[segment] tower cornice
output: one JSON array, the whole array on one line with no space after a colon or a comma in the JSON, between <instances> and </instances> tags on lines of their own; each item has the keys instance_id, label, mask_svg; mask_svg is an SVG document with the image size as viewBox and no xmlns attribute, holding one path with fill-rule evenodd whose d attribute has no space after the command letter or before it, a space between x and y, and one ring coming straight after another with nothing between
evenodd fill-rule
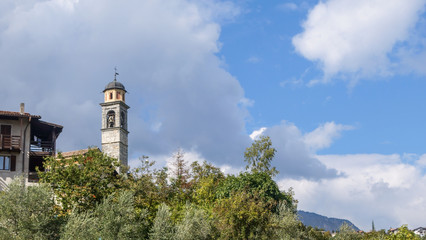
<instances>
[{"instance_id":1,"label":"tower cornice","mask_svg":"<svg viewBox=\"0 0 426 240\"><path fill-rule=\"evenodd\" d=\"M127 109L131 108L128 105L121 101L111 101L113 102L108 102L100 103L100 106L104 107L105 106L110 106L114 105L119 104Z\"/></svg>"},{"instance_id":2,"label":"tower cornice","mask_svg":"<svg viewBox=\"0 0 426 240\"><path fill-rule=\"evenodd\" d=\"M127 134L130 133L130 132L125 129L124 129L120 127L110 127L108 128L101 128L101 130L102 132L107 131L113 131L120 130Z\"/></svg>"}]
</instances>

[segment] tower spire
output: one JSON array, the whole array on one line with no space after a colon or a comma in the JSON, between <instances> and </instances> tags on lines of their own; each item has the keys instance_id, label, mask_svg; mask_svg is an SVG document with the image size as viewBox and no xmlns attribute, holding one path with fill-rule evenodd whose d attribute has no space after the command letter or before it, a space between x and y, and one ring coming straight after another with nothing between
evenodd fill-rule
<instances>
[{"instance_id":1,"label":"tower spire","mask_svg":"<svg viewBox=\"0 0 426 240\"><path fill-rule=\"evenodd\" d=\"M117 72L117 67L115 67L114 70L115 70L114 77L114 81L117 81L116 76L120 74Z\"/></svg>"}]
</instances>

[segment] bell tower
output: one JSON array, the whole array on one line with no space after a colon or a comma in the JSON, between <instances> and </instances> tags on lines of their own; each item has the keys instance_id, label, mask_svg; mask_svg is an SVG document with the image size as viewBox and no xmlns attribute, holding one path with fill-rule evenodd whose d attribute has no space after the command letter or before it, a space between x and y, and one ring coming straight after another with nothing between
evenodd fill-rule
<instances>
[{"instance_id":1,"label":"bell tower","mask_svg":"<svg viewBox=\"0 0 426 240\"><path fill-rule=\"evenodd\" d=\"M118 72L115 72L113 81L108 84L103 91L104 95L104 102L100 104L102 108L102 124L101 133L102 151L109 156L118 159L120 163L126 166L128 165L128 136L127 111L130 107L125 102L125 95L127 92L123 84L117 81Z\"/></svg>"}]
</instances>

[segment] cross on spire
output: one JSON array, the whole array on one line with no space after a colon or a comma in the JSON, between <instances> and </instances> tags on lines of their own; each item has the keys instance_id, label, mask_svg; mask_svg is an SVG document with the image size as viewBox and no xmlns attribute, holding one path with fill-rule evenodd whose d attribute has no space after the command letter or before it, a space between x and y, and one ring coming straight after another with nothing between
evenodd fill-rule
<instances>
[{"instance_id":1,"label":"cross on spire","mask_svg":"<svg viewBox=\"0 0 426 240\"><path fill-rule=\"evenodd\" d=\"M114 81L118 81L116 79L117 74L118 76L119 74L117 71L117 67L115 67L114 70L115 70L114 77Z\"/></svg>"}]
</instances>

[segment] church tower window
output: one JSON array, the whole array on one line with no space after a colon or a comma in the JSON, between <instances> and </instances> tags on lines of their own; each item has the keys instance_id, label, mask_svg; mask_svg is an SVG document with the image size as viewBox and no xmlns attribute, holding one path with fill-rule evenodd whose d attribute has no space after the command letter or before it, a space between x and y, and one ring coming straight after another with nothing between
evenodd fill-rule
<instances>
[{"instance_id":1,"label":"church tower window","mask_svg":"<svg viewBox=\"0 0 426 240\"><path fill-rule=\"evenodd\" d=\"M113 111L109 111L107 114L107 124L108 128L114 127L115 125L115 112Z\"/></svg>"}]
</instances>

